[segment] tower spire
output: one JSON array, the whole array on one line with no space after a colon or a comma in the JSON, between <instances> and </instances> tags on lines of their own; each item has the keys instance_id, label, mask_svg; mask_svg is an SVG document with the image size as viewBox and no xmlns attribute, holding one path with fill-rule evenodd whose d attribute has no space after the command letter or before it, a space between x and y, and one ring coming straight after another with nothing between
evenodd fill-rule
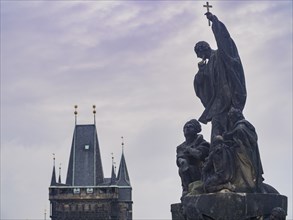
<instances>
[{"instance_id":1,"label":"tower spire","mask_svg":"<svg viewBox=\"0 0 293 220\"><path fill-rule=\"evenodd\" d=\"M58 183L62 184L61 183L61 162L59 165L59 174Z\"/></svg>"},{"instance_id":2,"label":"tower spire","mask_svg":"<svg viewBox=\"0 0 293 220\"><path fill-rule=\"evenodd\" d=\"M77 111L78 105L76 105L74 106L75 110L74 112L75 118L75 126L77 123L77 116L78 112Z\"/></svg>"},{"instance_id":3,"label":"tower spire","mask_svg":"<svg viewBox=\"0 0 293 220\"><path fill-rule=\"evenodd\" d=\"M117 185L122 186L130 186L130 180L126 164L126 162L124 154L124 140L123 136L121 137L122 141L121 146L122 144L122 153L119 167L117 181Z\"/></svg>"},{"instance_id":4,"label":"tower spire","mask_svg":"<svg viewBox=\"0 0 293 220\"><path fill-rule=\"evenodd\" d=\"M116 178L115 165L113 153L111 153L112 157L112 165L111 180L111 185L117 184L116 183L117 178L116 180Z\"/></svg>"},{"instance_id":5,"label":"tower spire","mask_svg":"<svg viewBox=\"0 0 293 220\"><path fill-rule=\"evenodd\" d=\"M112 157L112 166L114 169L115 175L116 177L116 162L114 160L114 155L115 154L111 153Z\"/></svg>"},{"instance_id":6,"label":"tower spire","mask_svg":"<svg viewBox=\"0 0 293 220\"><path fill-rule=\"evenodd\" d=\"M49 185L53 186L56 185L56 178L55 163L55 153L53 153L53 168L51 180L51 184Z\"/></svg>"},{"instance_id":7,"label":"tower spire","mask_svg":"<svg viewBox=\"0 0 293 220\"><path fill-rule=\"evenodd\" d=\"M113 152L111 153L112 157L112 167L114 164L114 156Z\"/></svg>"},{"instance_id":8,"label":"tower spire","mask_svg":"<svg viewBox=\"0 0 293 220\"><path fill-rule=\"evenodd\" d=\"M95 111L96 106L94 104L93 106L94 122L94 130L95 130L93 138L94 144L94 165L93 163L94 171L94 185L96 185L96 180L97 182L96 177L96 149L97 151L96 146L96 116L95 118L96 110Z\"/></svg>"},{"instance_id":9,"label":"tower spire","mask_svg":"<svg viewBox=\"0 0 293 220\"><path fill-rule=\"evenodd\" d=\"M121 144L122 148L122 153L124 153L124 138L125 137L121 136L121 140L122 140Z\"/></svg>"},{"instance_id":10,"label":"tower spire","mask_svg":"<svg viewBox=\"0 0 293 220\"><path fill-rule=\"evenodd\" d=\"M94 123L96 126L96 107L97 106L93 105L93 109L94 119Z\"/></svg>"},{"instance_id":11,"label":"tower spire","mask_svg":"<svg viewBox=\"0 0 293 220\"><path fill-rule=\"evenodd\" d=\"M74 106L75 110L74 112L75 116L75 127L74 131L73 144L73 159L72 174L72 186L76 185L75 184L75 159L77 158L75 158L76 139L76 134L77 118L77 114L78 114L77 110L78 106L76 105Z\"/></svg>"},{"instance_id":12,"label":"tower spire","mask_svg":"<svg viewBox=\"0 0 293 220\"><path fill-rule=\"evenodd\" d=\"M84 125L76 124L74 130L69 160L66 179L66 184L73 186L96 186L100 184L104 183L104 178L101 157L98 139L96 126L94 124L90 124Z\"/></svg>"}]
</instances>

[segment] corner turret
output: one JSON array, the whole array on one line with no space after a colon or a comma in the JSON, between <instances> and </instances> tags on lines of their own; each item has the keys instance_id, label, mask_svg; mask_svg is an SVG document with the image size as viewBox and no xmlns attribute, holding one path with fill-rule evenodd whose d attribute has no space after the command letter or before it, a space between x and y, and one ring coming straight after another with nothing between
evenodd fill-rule
<instances>
[{"instance_id":1,"label":"corner turret","mask_svg":"<svg viewBox=\"0 0 293 220\"><path fill-rule=\"evenodd\" d=\"M125 158L124 154L124 150L122 150L122 152L119 168L117 179L117 185L120 186L131 186L130 181L130 180L128 172Z\"/></svg>"},{"instance_id":2,"label":"corner turret","mask_svg":"<svg viewBox=\"0 0 293 220\"><path fill-rule=\"evenodd\" d=\"M129 202L129 209L132 210L132 208L130 208L132 205L132 189L128 172L125 158L124 153L124 143L122 140L122 153L119 168L117 179L117 185L119 188L119 200L122 201ZM122 138L123 140L123 137Z\"/></svg>"}]
</instances>

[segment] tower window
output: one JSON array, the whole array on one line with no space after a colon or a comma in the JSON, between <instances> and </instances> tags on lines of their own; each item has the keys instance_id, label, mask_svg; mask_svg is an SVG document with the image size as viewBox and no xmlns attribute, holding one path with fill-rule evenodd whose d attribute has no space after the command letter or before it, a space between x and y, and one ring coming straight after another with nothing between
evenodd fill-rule
<instances>
[{"instance_id":1,"label":"tower window","mask_svg":"<svg viewBox=\"0 0 293 220\"><path fill-rule=\"evenodd\" d=\"M87 188L86 191L88 194L92 194L93 192L93 188Z\"/></svg>"},{"instance_id":2,"label":"tower window","mask_svg":"<svg viewBox=\"0 0 293 220\"><path fill-rule=\"evenodd\" d=\"M89 147L89 145L85 145L85 150L89 150L90 145Z\"/></svg>"},{"instance_id":3,"label":"tower window","mask_svg":"<svg viewBox=\"0 0 293 220\"><path fill-rule=\"evenodd\" d=\"M80 192L80 188L74 188L73 191L74 194L79 194Z\"/></svg>"}]
</instances>

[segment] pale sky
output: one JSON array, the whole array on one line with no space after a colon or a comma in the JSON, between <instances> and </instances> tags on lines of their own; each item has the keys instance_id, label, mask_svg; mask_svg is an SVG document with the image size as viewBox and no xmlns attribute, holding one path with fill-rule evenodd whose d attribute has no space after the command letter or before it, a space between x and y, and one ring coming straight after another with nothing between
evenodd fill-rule
<instances>
[{"instance_id":1,"label":"pale sky","mask_svg":"<svg viewBox=\"0 0 293 220\"><path fill-rule=\"evenodd\" d=\"M65 182L74 124L74 104L78 105L78 124L93 124L92 104L97 106L96 122L105 177L111 177L111 153L114 153L116 164L120 163L121 149L121 136L124 136L126 160L133 190L133 216L135 220L150 219L171 219L170 204L179 202L181 194L181 184L176 163L176 147L184 141L182 129L185 122L193 118L199 118L204 108L194 92L193 81L199 61L193 51L194 43L205 39L216 50L214 37L205 17L204 1L1 1L1 215L1 219L44 219L44 209L49 209L48 191L52 169L52 153L56 153L56 164L62 167L62 181ZM248 96L244 112L245 118L254 125L258 134L260 151L266 182L288 197L288 220L292 218L292 1L209 1L214 6L211 10L227 27L237 46L244 67ZM203 125L203 135L208 141L210 136L210 125Z\"/></svg>"}]
</instances>

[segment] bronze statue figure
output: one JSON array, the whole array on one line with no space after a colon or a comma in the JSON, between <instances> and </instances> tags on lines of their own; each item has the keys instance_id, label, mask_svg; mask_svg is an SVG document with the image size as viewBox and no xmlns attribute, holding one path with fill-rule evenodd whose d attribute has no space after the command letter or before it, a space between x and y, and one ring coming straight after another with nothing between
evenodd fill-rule
<instances>
[{"instance_id":1,"label":"bronze statue figure","mask_svg":"<svg viewBox=\"0 0 293 220\"><path fill-rule=\"evenodd\" d=\"M235 155L235 174L234 181L237 186L238 191L247 192L261 192L263 177L262 179L263 170L258 147L258 139L257 134L253 125L245 119L242 113L239 109L231 108L228 114L228 117L230 125L229 131L225 132L223 135L225 140L229 142L230 140L230 145L233 147Z\"/></svg>"}]
</instances>

